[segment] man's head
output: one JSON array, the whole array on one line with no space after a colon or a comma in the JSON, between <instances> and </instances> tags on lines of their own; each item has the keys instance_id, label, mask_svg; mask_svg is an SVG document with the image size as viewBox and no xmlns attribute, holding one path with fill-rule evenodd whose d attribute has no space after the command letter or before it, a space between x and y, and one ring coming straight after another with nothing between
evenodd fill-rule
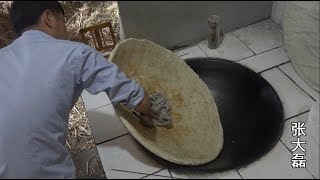
<instances>
[{"instance_id":1,"label":"man's head","mask_svg":"<svg viewBox=\"0 0 320 180\"><path fill-rule=\"evenodd\" d=\"M61 39L67 39L67 32L65 24L64 15L64 11L61 5L58 1L14 1L11 5L10 14L10 18L13 25L14 29L19 36L25 31L33 29L34 30L39 30L44 32L56 38Z\"/></svg>"}]
</instances>

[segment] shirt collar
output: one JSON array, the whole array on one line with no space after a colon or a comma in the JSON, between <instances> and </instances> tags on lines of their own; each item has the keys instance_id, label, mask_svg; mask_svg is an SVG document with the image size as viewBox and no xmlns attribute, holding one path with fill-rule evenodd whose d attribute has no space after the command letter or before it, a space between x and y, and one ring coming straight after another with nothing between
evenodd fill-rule
<instances>
[{"instance_id":1,"label":"shirt collar","mask_svg":"<svg viewBox=\"0 0 320 180\"><path fill-rule=\"evenodd\" d=\"M26 31L20 36L25 37L31 37L37 39L35 38L50 39L55 39L55 38L51 36L44 32L37 30L29 30L27 31Z\"/></svg>"}]
</instances>

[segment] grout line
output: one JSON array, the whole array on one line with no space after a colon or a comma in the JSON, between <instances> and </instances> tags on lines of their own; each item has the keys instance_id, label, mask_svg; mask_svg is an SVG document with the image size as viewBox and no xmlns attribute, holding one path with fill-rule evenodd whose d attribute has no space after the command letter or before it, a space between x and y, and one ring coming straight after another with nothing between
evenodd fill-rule
<instances>
[{"instance_id":1,"label":"grout line","mask_svg":"<svg viewBox=\"0 0 320 180\"><path fill-rule=\"evenodd\" d=\"M237 33L234 32L240 29L254 24L259 23L268 19L269 19L271 18L266 18L260 21L256 22L255 22L239 28L235 29L234 30L225 32L224 34L231 33L232 33L247 47L253 54L253 55L243 58L239 60L234 61L237 62L254 56L257 55L273 50L283 46L283 45L267 50L256 54L253 50L250 50L252 49L245 44L247 43L245 43L238 37ZM196 44L202 51L207 57L209 57L205 52L199 45L199 44L201 41L197 43ZM178 50L176 51L182 50L186 48L195 46L195 44L193 44L192 44ZM180 55L179 57L186 55L187 54L182 54L184 55Z\"/></svg>"},{"instance_id":2,"label":"grout line","mask_svg":"<svg viewBox=\"0 0 320 180\"><path fill-rule=\"evenodd\" d=\"M292 151L288 148L290 147L287 147L285 143L281 140L281 137L279 141L285 146L288 151L292 154Z\"/></svg>"},{"instance_id":3,"label":"grout line","mask_svg":"<svg viewBox=\"0 0 320 180\"><path fill-rule=\"evenodd\" d=\"M112 103L108 103L110 104L103 105L89 110L87 110L87 112L98 109L99 108L110 105L112 105Z\"/></svg>"},{"instance_id":4,"label":"grout line","mask_svg":"<svg viewBox=\"0 0 320 180\"><path fill-rule=\"evenodd\" d=\"M138 174L145 175L149 175L145 173L135 172L130 171L115 169L111 169L112 171L116 171L129 173Z\"/></svg>"},{"instance_id":5,"label":"grout line","mask_svg":"<svg viewBox=\"0 0 320 180\"><path fill-rule=\"evenodd\" d=\"M287 50L284 48L285 44L280 47L285 51L286 51L287 54Z\"/></svg>"},{"instance_id":6,"label":"grout line","mask_svg":"<svg viewBox=\"0 0 320 180\"><path fill-rule=\"evenodd\" d=\"M314 175L313 177L313 175L309 170L307 166L307 164L305 169L310 173L310 175L315 179L316 179Z\"/></svg>"},{"instance_id":7,"label":"grout line","mask_svg":"<svg viewBox=\"0 0 320 180\"><path fill-rule=\"evenodd\" d=\"M279 70L283 73L296 85L305 93L315 102L317 101L309 94L300 86L289 76L280 68L278 67Z\"/></svg>"},{"instance_id":8,"label":"grout line","mask_svg":"<svg viewBox=\"0 0 320 180\"><path fill-rule=\"evenodd\" d=\"M191 53L186 53L184 54L178 56L181 57L189 54Z\"/></svg>"},{"instance_id":9,"label":"grout line","mask_svg":"<svg viewBox=\"0 0 320 180\"><path fill-rule=\"evenodd\" d=\"M96 146L102 144L113 140L127 135L131 133L127 133L122 135L106 140L98 143L95 143Z\"/></svg>"},{"instance_id":10,"label":"grout line","mask_svg":"<svg viewBox=\"0 0 320 180\"><path fill-rule=\"evenodd\" d=\"M159 172L162 170L158 171L157 171L151 174L138 172L130 171L115 169L110 169L113 171L126 172L127 173L136 174L147 175L141 178L144 178L152 175L153 176L165 177L168 178L168 176L159 175L155 175L153 174Z\"/></svg>"},{"instance_id":11,"label":"grout line","mask_svg":"<svg viewBox=\"0 0 320 180\"><path fill-rule=\"evenodd\" d=\"M171 173L170 168L168 168L168 171L172 179L174 179Z\"/></svg>"},{"instance_id":12,"label":"grout line","mask_svg":"<svg viewBox=\"0 0 320 180\"><path fill-rule=\"evenodd\" d=\"M154 175L154 174L164 170L166 169L164 168L162 169L161 169L152 173L141 178L139 179L147 178L145 177L152 176L156 176L158 175ZM161 174L160 176L162 176Z\"/></svg>"},{"instance_id":13,"label":"grout line","mask_svg":"<svg viewBox=\"0 0 320 180\"><path fill-rule=\"evenodd\" d=\"M243 178L239 172L237 168L236 170L237 172L242 179L243 179Z\"/></svg>"},{"instance_id":14,"label":"grout line","mask_svg":"<svg viewBox=\"0 0 320 180\"><path fill-rule=\"evenodd\" d=\"M198 43L197 45L200 49L206 56L207 57L209 57L205 52L199 45Z\"/></svg>"},{"instance_id":15,"label":"grout line","mask_svg":"<svg viewBox=\"0 0 320 180\"><path fill-rule=\"evenodd\" d=\"M318 146L320 146L314 136L312 136L312 138Z\"/></svg>"},{"instance_id":16,"label":"grout line","mask_svg":"<svg viewBox=\"0 0 320 180\"><path fill-rule=\"evenodd\" d=\"M236 33L234 33L237 39L238 38L239 39L241 43L242 43L255 55L257 55L247 44L240 39Z\"/></svg>"},{"instance_id":17,"label":"grout line","mask_svg":"<svg viewBox=\"0 0 320 180\"><path fill-rule=\"evenodd\" d=\"M261 74L267 71L278 67L279 66L286 64L290 62L290 60L285 62L284 62L275 66L268 68L257 73L260 74Z\"/></svg>"},{"instance_id":18,"label":"grout line","mask_svg":"<svg viewBox=\"0 0 320 180\"><path fill-rule=\"evenodd\" d=\"M255 54L241 59L239 60L237 60L234 62L238 62L246 59L254 56L258 55L260 54Z\"/></svg>"},{"instance_id":19,"label":"grout line","mask_svg":"<svg viewBox=\"0 0 320 180\"><path fill-rule=\"evenodd\" d=\"M284 119L284 121L287 121L291 119L306 113L310 111L311 110L306 110L308 111L305 111L295 115L288 118Z\"/></svg>"},{"instance_id":20,"label":"grout line","mask_svg":"<svg viewBox=\"0 0 320 180\"><path fill-rule=\"evenodd\" d=\"M268 52L282 47L283 46L280 46L273 48L259 53L246 57L236 61L237 62L244 60L248 58L262 54Z\"/></svg>"},{"instance_id":21,"label":"grout line","mask_svg":"<svg viewBox=\"0 0 320 180\"><path fill-rule=\"evenodd\" d=\"M234 32L240 29L245 28L252 25L259 23L263 21L265 21L272 18L268 17L263 19L262 19L258 21L251 23L250 23L247 25L239 27L235 29L229 31L223 32L225 34L230 33L234 33L236 36L237 38L237 34L235 33ZM191 43L193 44L183 46L176 48L172 49L171 51L175 52L176 51L183 50L185 48L191 47L199 43ZM206 40L204 39L199 42Z\"/></svg>"},{"instance_id":22,"label":"grout line","mask_svg":"<svg viewBox=\"0 0 320 180\"><path fill-rule=\"evenodd\" d=\"M288 149L290 148L288 147L287 146L280 138L279 142L280 141L290 153L291 155L293 153L292 150ZM307 167L305 168L314 179L317 179L313 176L312 172L311 174ZM291 166L291 165L290 164L290 166Z\"/></svg>"}]
</instances>

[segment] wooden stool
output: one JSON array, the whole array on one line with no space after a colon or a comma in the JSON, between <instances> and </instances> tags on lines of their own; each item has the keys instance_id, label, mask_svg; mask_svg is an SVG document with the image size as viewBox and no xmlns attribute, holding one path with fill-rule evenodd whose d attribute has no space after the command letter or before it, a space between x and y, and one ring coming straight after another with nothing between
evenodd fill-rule
<instances>
[{"instance_id":1,"label":"wooden stool","mask_svg":"<svg viewBox=\"0 0 320 180\"><path fill-rule=\"evenodd\" d=\"M96 50L102 52L104 57L109 57L109 56L111 52L108 52L109 49L113 50L115 47L117 43L111 23L112 22L107 22L105 23L104 23L88 27L80 29L81 39L82 37L82 42L89 45L89 43L85 37L85 34L90 31L91 35L92 39L93 37L94 46ZM109 28L110 31L113 44L109 45L108 45L105 37L102 31L103 28Z\"/></svg>"}]
</instances>

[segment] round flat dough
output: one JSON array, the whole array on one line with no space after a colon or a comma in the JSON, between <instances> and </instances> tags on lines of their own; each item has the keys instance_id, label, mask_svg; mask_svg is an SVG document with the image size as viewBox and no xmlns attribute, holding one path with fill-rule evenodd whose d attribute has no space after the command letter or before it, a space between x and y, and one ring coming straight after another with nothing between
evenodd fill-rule
<instances>
[{"instance_id":1,"label":"round flat dough","mask_svg":"<svg viewBox=\"0 0 320 180\"><path fill-rule=\"evenodd\" d=\"M217 158L223 146L223 131L216 105L210 91L206 85L192 69L180 58L172 52L148 40L129 39L119 43L110 55L110 61L116 64L130 78L134 79L150 94L160 92L168 99L171 108L170 115L173 122L173 128L168 129L164 127L149 128L141 124L135 115L128 109L121 105L117 105L115 108L117 114L132 136L141 144L150 151L160 157L166 160L177 164L193 166L198 165L205 164Z\"/></svg>"}]
</instances>

